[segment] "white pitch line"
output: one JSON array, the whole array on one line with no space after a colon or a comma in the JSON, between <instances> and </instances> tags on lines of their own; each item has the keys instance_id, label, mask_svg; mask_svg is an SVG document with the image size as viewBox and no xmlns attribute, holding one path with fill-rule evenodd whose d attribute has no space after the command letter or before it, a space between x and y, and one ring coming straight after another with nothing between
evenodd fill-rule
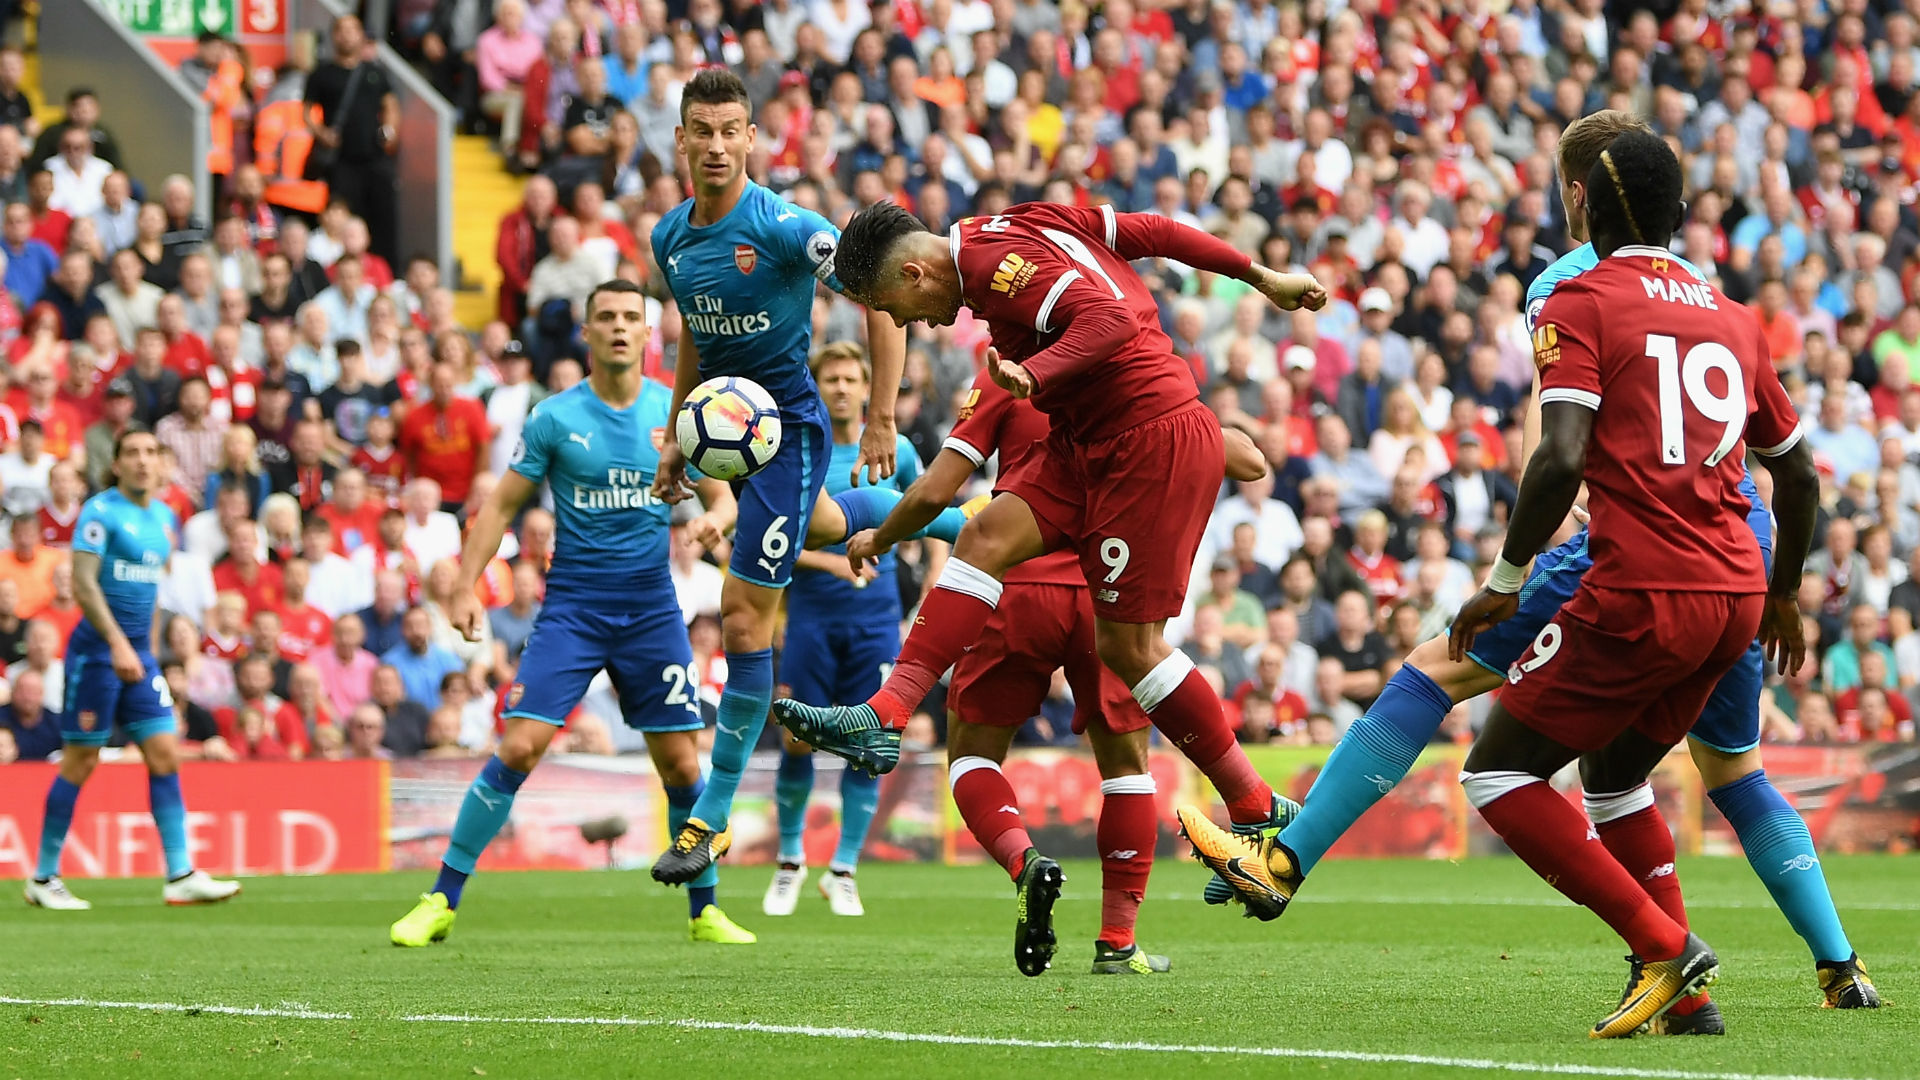
<instances>
[{"instance_id":1,"label":"white pitch line","mask_svg":"<svg viewBox=\"0 0 1920 1080\"><path fill-rule=\"evenodd\" d=\"M1204 1054L1376 1064L1415 1065L1481 1071L1626 1078L1630 1080L1846 1080L1812 1075L1692 1071L1562 1063L1511 1062L1489 1059L1289 1047L1217 1046L1121 1041L1054 1040L907 1032L876 1029L682 1019L654 1019L623 1017L507 1017L454 1014L412 1014L395 1017L361 1016L362 1022L388 1020L405 1023L494 1025L598 1026L714 1031L846 1040L998 1048L1168 1054ZM353 1013L315 1011L302 1007L243 1007L81 999L34 999L0 996L0 1004L110 1009L310 1020L354 1020Z\"/></svg>"},{"instance_id":2,"label":"white pitch line","mask_svg":"<svg viewBox=\"0 0 1920 1080\"><path fill-rule=\"evenodd\" d=\"M179 1013L199 1013L234 1016L321 1020L350 1020L354 1017L349 1013L320 1011L297 1007L241 1007L214 1005L193 1005L159 1002L126 1002L75 998L59 999L31 999L0 996L0 1004L54 1007L71 1007Z\"/></svg>"}]
</instances>

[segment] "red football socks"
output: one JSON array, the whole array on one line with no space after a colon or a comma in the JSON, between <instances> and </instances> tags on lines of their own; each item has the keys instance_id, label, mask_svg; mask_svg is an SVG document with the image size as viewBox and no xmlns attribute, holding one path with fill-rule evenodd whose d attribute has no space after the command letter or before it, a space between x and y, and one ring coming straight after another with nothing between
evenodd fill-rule
<instances>
[{"instance_id":1,"label":"red football socks","mask_svg":"<svg viewBox=\"0 0 1920 1080\"><path fill-rule=\"evenodd\" d=\"M1175 651L1133 689L1134 696L1163 735L1195 764L1219 793L1234 824L1252 824L1266 821L1272 813L1273 790L1249 762L1227 723L1217 694L1184 654Z\"/></svg>"},{"instance_id":2,"label":"red football socks","mask_svg":"<svg viewBox=\"0 0 1920 1080\"><path fill-rule=\"evenodd\" d=\"M1644 808L1595 825L1602 843L1627 872L1635 878L1666 915L1686 931L1689 925L1675 865L1676 848L1671 831L1647 790L1643 796ZM1682 998L1669 1011L1676 1015L1689 1015L1705 1005L1710 998L1704 993ZM1596 817L1605 816L1606 810L1589 799L1589 815Z\"/></svg>"},{"instance_id":3,"label":"red football socks","mask_svg":"<svg viewBox=\"0 0 1920 1080\"><path fill-rule=\"evenodd\" d=\"M1103 802L1095 831L1102 864L1102 902L1100 940L1121 950L1134 943L1134 928L1152 866L1157 835L1155 785L1151 775L1110 778L1102 783Z\"/></svg>"},{"instance_id":4,"label":"red football socks","mask_svg":"<svg viewBox=\"0 0 1920 1080\"><path fill-rule=\"evenodd\" d=\"M969 646L979 640L996 607L1002 589L999 580L955 558L948 563L936 588L927 596L883 688L867 701L885 725L896 730L905 728L913 712L933 686Z\"/></svg>"},{"instance_id":5,"label":"red football socks","mask_svg":"<svg viewBox=\"0 0 1920 1080\"><path fill-rule=\"evenodd\" d=\"M1627 942L1634 953L1649 961L1671 960L1683 950L1687 934L1590 832L1586 817L1547 784L1536 779L1526 782L1480 806L1481 815L1514 852L1541 877L1571 899L1594 911Z\"/></svg>"},{"instance_id":6,"label":"red football socks","mask_svg":"<svg viewBox=\"0 0 1920 1080\"><path fill-rule=\"evenodd\" d=\"M1675 866L1676 847L1671 832L1656 806L1649 805L1644 809L1612 821L1596 824L1596 829L1604 846L1672 920L1684 930L1688 928L1688 921Z\"/></svg>"},{"instance_id":7,"label":"red football socks","mask_svg":"<svg viewBox=\"0 0 1920 1080\"><path fill-rule=\"evenodd\" d=\"M1015 793L996 764L984 758L964 757L954 762L951 768L951 786L955 803L971 833L1012 878L1017 879L1024 868L1024 853L1035 845L1021 820Z\"/></svg>"}]
</instances>

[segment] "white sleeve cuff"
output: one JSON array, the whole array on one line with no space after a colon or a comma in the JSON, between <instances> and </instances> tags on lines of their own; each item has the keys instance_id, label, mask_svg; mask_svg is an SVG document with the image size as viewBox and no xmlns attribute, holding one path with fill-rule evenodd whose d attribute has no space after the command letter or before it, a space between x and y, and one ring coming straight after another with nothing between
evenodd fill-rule
<instances>
[{"instance_id":1,"label":"white sleeve cuff","mask_svg":"<svg viewBox=\"0 0 1920 1080\"><path fill-rule=\"evenodd\" d=\"M1785 440L1774 446L1764 448L1755 446L1750 447L1755 454L1764 457L1777 457L1788 452L1804 438L1805 430L1804 424L1799 424Z\"/></svg>"},{"instance_id":2,"label":"white sleeve cuff","mask_svg":"<svg viewBox=\"0 0 1920 1080\"><path fill-rule=\"evenodd\" d=\"M950 449L971 461L975 468L982 467L986 461L986 456L977 448L963 440L949 435L943 442L943 449Z\"/></svg>"},{"instance_id":3,"label":"white sleeve cuff","mask_svg":"<svg viewBox=\"0 0 1920 1080\"><path fill-rule=\"evenodd\" d=\"M1543 390L1539 398L1541 405L1557 402L1563 402L1575 404L1597 411L1601 402L1601 395L1593 392L1571 388L1555 388Z\"/></svg>"}]
</instances>

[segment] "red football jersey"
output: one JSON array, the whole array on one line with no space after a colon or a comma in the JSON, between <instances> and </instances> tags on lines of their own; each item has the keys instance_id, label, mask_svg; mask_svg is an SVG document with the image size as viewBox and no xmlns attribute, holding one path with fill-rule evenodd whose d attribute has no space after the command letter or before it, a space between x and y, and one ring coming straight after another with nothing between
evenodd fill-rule
<instances>
[{"instance_id":1,"label":"red football jersey","mask_svg":"<svg viewBox=\"0 0 1920 1080\"><path fill-rule=\"evenodd\" d=\"M997 451L999 455L998 476L1004 479L1039 456L1040 445L1049 435L1049 420L1029 402L1017 399L993 382L987 371L979 372L944 446L971 460L978 469ZM1085 586L1085 578L1074 551L1063 549L1017 565L1005 577L1006 584L1043 584Z\"/></svg>"},{"instance_id":2,"label":"red football jersey","mask_svg":"<svg viewBox=\"0 0 1920 1080\"><path fill-rule=\"evenodd\" d=\"M332 619L309 603L297 608L282 604L280 611L283 627L277 641L281 655L295 662L302 662L331 643Z\"/></svg>"},{"instance_id":3,"label":"red football jersey","mask_svg":"<svg viewBox=\"0 0 1920 1080\"><path fill-rule=\"evenodd\" d=\"M1179 255L1180 238L1166 235L1180 226L1154 215L1114 213L1110 207L1086 208L1028 202L995 216L963 218L949 233L966 305L990 324L992 342L1004 359L1024 365L1036 382L1032 403L1078 440L1091 443L1139 425L1197 400L1193 377L1160 327L1159 308L1127 260L1152 254Z\"/></svg>"},{"instance_id":4,"label":"red football jersey","mask_svg":"<svg viewBox=\"0 0 1920 1080\"><path fill-rule=\"evenodd\" d=\"M1585 467L1594 564L1586 580L1610 588L1754 593L1766 589L1763 561L1745 519L1751 506L1740 491L1747 436L1758 454L1783 454L1800 439L1797 416L1771 364L1766 342L1750 312L1695 279L1662 248L1625 246L1586 273L1558 284L1535 324L1535 361L1541 372L1541 403L1570 402L1596 410Z\"/></svg>"},{"instance_id":5,"label":"red football jersey","mask_svg":"<svg viewBox=\"0 0 1920 1080\"><path fill-rule=\"evenodd\" d=\"M65 515L58 514L50 502L38 510L37 515L41 530L42 542L48 546L70 547L74 530L81 507L78 503Z\"/></svg>"}]
</instances>

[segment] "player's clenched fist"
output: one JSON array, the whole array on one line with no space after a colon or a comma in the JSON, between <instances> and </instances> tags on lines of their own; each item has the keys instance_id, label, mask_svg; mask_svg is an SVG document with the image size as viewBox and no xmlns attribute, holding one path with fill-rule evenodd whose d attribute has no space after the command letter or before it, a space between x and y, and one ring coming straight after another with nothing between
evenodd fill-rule
<instances>
[{"instance_id":1,"label":"player's clenched fist","mask_svg":"<svg viewBox=\"0 0 1920 1080\"><path fill-rule=\"evenodd\" d=\"M1279 272L1256 264L1256 288L1272 302L1284 310L1304 308L1310 311L1318 311L1326 304L1329 295L1325 287L1311 274Z\"/></svg>"},{"instance_id":2,"label":"player's clenched fist","mask_svg":"<svg viewBox=\"0 0 1920 1080\"><path fill-rule=\"evenodd\" d=\"M485 618L485 611L478 597L471 588L456 589L448 616L451 625L461 633L467 641L476 642L480 640Z\"/></svg>"},{"instance_id":3,"label":"player's clenched fist","mask_svg":"<svg viewBox=\"0 0 1920 1080\"><path fill-rule=\"evenodd\" d=\"M990 346L986 354L987 367L995 384L1017 399L1026 400L1033 392L1033 381L1029 372L1021 365L1002 359L996 349Z\"/></svg>"}]
</instances>

